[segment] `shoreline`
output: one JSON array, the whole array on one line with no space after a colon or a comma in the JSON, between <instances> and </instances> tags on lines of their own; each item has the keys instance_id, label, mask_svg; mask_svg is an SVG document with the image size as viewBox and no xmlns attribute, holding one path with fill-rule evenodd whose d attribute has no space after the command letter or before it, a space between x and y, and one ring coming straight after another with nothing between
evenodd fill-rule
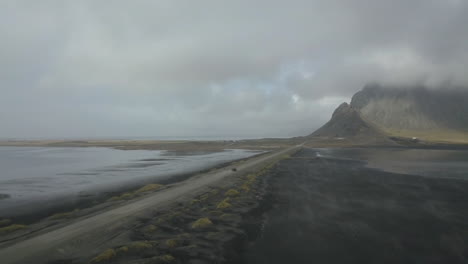
<instances>
[{"instance_id":1,"label":"shoreline","mask_svg":"<svg viewBox=\"0 0 468 264\"><path fill-rule=\"evenodd\" d=\"M81 140L77 141L69 140L9 140L11 141L0 140L0 147L87 147L99 147L112 148L122 150L156 150L179 151L220 151L224 149L268 150L273 150L295 145L303 142L303 138L267 138L263 139L222 140L205 141L201 140Z\"/></svg>"},{"instance_id":2,"label":"shoreline","mask_svg":"<svg viewBox=\"0 0 468 264\"><path fill-rule=\"evenodd\" d=\"M249 172L242 173L231 171L232 175L189 195L187 194L159 208L146 212L131 222L131 229L113 229L118 236L104 242L98 247L89 249L90 253L86 256L75 256L68 251L60 260L62 264L95 263L137 264L160 263L285 263L278 254L277 261L257 261L271 252L281 252L301 262L301 249L310 248L309 242L296 238L290 246L275 248L276 239L271 238L272 233L279 232L277 238L281 238L294 231L294 227L307 228L302 221L293 224L286 222L271 227L271 220L298 214L287 210L310 205L314 206L313 212L327 213L323 215L340 213L344 230L334 230L329 226L322 227L311 220L313 231L325 236L322 242L332 245L341 245L338 239L327 235L345 230L350 239L355 235L347 224L357 221L364 221L380 227L388 219L402 217L394 209L387 211L390 215L378 221L367 219L365 215L375 215L380 217L381 210L373 207L382 197L394 193L425 202L434 193L443 203L446 195L451 195L452 191L460 191L458 183L466 184L464 180L437 178L386 172L366 167L359 161L302 155L305 152L314 150L306 147L284 156L269 164L264 164ZM420 207L415 203L397 200L397 205L404 209L409 208L418 212L406 215L411 218L427 214L432 217L422 224L430 225L440 220L430 215L434 213L429 207ZM347 195L359 197L351 204L346 203L337 209L334 204L345 202L349 199ZM358 210L367 209L359 214L348 215L345 209L349 207ZM381 232L388 232L394 230L398 234L401 225L386 227ZM419 229L416 223L410 222L410 226L402 228L407 232ZM313 193L312 198L306 195L297 199L301 190ZM226 170L242 165L235 162L227 167L219 168ZM359 249L360 259L365 259L367 252ZM350 251L342 254L356 258L355 251ZM429 184L433 189L429 194L423 187ZM345 198L324 199L329 196L347 196ZM171 192L170 187L155 192ZM381 207L385 209L389 204L385 199ZM374 244L379 245L387 238L383 237ZM124 202L123 207L139 201ZM336 177L338 185L329 185ZM187 181L195 181L198 176L192 176ZM272 153L263 153L256 156L268 156ZM329 193L323 192L324 188L331 188ZM392 199L400 199L399 196L388 196ZM401 239L409 239L404 232ZM305 173L301 178L290 178ZM446 192L445 188L455 188L451 191ZM320 243L316 241L315 247L320 248ZM383 189L380 184L390 184ZM338 221L333 218L324 222ZM360 230L365 235L369 230ZM317 189L317 184L323 184L321 188ZM256 256L252 260L252 249ZM289 186L291 182L299 186L293 186ZM351 242L345 247L353 247ZM341 259L334 263L344 263ZM366 200L367 195L374 196ZM300 217L307 216L300 212ZM269 251L262 253L262 248ZM291 197L297 200L288 201ZM418 240L414 243L424 243ZM43 262L53 264L58 262ZM356 226L360 228L366 224Z\"/></svg>"},{"instance_id":3,"label":"shoreline","mask_svg":"<svg viewBox=\"0 0 468 264\"><path fill-rule=\"evenodd\" d=\"M205 151L211 151L215 152L227 149L234 149L257 150L269 151L292 146L306 142L305 146L315 148L398 148L421 149L450 150L468 150L468 143L462 142L436 141L414 140L409 138L387 135L388 139L396 144L355 144L346 140L340 140L332 138L309 137L275 138L253 139L227 140L23 140L0 140L0 147L84 147L98 147L111 148L121 150L159 150L188 152Z\"/></svg>"},{"instance_id":4,"label":"shoreline","mask_svg":"<svg viewBox=\"0 0 468 264\"><path fill-rule=\"evenodd\" d=\"M0 255L8 263L17 263L14 259L20 258L7 252L16 252L22 248L27 251L33 250L37 253L30 252L37 262L47 256L47 260L61 259L62 263L88 263L92 256L92 262L100 262L95 259L102 259L108 252L112 257L115 263L126 263L131 259L147 260L146 254L153 254L156 259L167 256L160 252L170 253L172 257L176 256L180 259L187 257L195 251L207 258L210 251L206 250L207 242L211 246L234 242L231 240L243 231L236 226L240 223L239 215L244 214L257 204L256 187L259 170L264 172L265 168L276 162L286 154L301 147L300 146L264 155L202 175L192 177L187 180L162 189L133 201L123 201L121 206L97 212L80 220L73 220L68 224L55 228L50 231L44 230L29 237L23 237L23 242L11 240L7 244L3 243ZM74 247L79 247L70 252L67 244L60 243L61 248L68 248L67 253L75 256L66 260L59 251L50 252L41 250L41 246L34 241L44 241L45 237L68 237L80 225L80 241L85 240L86 244L75 244L71 238L66 240ZM99 231L99 225L104 224L103 220L121 221L114 218L109 218L115 211L130 216L125 221L132 225L131 229L118 227L125 222L121 222L118 226ZM177 199L163 203L149 211L141 211L141 204L147 206L154 203L153 200L176 195ZM208 174L215 181L207 186ZM124 250L124 253L120 252L121 258L116 258L117 250ZM222 258L221 250L217 248L217 257ZM82 228L96 230L89 234ZM180 193L182 189L192 189L192 191ZM47 245L42 246L53 247L53 240ZM132 210L138 210L139 214L131 214ZM210 219L205 229L205 218ZM106 243L102 244L99 239L105 239ZM94 240L87 240L88 234ZM240 171L232 171L233 167ZM101 219L98 226L96 220ZM199 245L195 248L191 243ZM221 238L223 242L216 243ZM120 234L117 238L114 234ZM137 261L131 263L141 263Z\"/></svg>"},{"instance_id":5,"label":"shoreline","mask_svg":"<svg viewBox=\"0 0 468 264\"><path fill-rule=\"evenodd\" d=\"M207 173L211 171L220 169L237 163L241 163L250 159L266 155L270 152L262 152L249 157L221 163L214 166L209 166L203 169L189 172L165 176L157 179L157 180L149 178L142 180L135 180L134 182L128 183L124 186L118 185L100 190L92 191L96 195L80 196L61 196L54 199L53 204L48 203L46 207L38 208L38 204L33 204L23 207L25 208L32 207L36 209L34 210L23 213L19 213L8 215L4 215L0 219L8 219L15 223L27 225L33 224L45 219L53 215L78 210L88 209L104 203L109 199L113 197L122 195L129 192L134 191L149 184L154 184L169 185L181 182L197 175Z\"/></svg>"}]
</instances>

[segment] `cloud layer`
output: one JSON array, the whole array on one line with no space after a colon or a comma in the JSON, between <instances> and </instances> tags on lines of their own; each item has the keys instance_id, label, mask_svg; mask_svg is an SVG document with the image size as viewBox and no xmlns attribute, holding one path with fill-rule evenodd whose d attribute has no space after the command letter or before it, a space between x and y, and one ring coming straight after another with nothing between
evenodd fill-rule
<instances>
[{"instance_id":1,"label":"cloud layer","mask_svg":"<svg viewBox=\"0 0 468 264\"><path fill-rule=\"evenodd\" d=\"M233 1L142 1L32 1L11 0L0 3L0 92L0 119L2 123L1 137L30 137L213 136L236 137L291 136L308 134L327 120L335 107L369 82L397 84L423 84L436 87L446 84L467 86L468 44L468 0L411 0L377 1L373 0Z\"/></svg>"}]
</instances>

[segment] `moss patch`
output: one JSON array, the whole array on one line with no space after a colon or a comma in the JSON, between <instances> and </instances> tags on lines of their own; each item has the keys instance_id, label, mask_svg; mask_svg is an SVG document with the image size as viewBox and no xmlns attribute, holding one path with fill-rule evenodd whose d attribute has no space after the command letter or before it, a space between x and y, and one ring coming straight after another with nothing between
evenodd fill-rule
<instances>
[{"instance_id":1,"label":"moss patch","mask_svg":"<svg viewBox=\"0 0 468 264\"><path fill-rule=\"evenodd\" d=\"M217 205L217 209L227 209L233 206L229 203L229 198L228 198L226 199L225 199L222 201Z\"/></svg>"},{"instance_id":2,"label":"moss patch","mask_svg":"<svg viewBox=\"0 0 468 264\"><path fill-rule=\"evenodd\" d=\"M107 262L114 258L117 255L115 250L113 249L107 249L91 260L91 263L94 263Z\"/></svg>"},{"instance_id":3,"label":"moss patch","mask_svg":"<svg viewBox=\"0 0 468 264\"><path fill-rule=\"evenodd\" d=\"M155 191L160 189L165 185L157 184L148 184L141 188L136 191L135 190L135 194L143 193L144 192Z\"/></svg>"},{"instance_id":4,"label":"moss patch","mask_svg":"<svg viewBox=\"0 0 468 264\"><path fill-rule=\"evenodd\" d=\"M0 228L0 234L5 234L9 233L26 228L28 226L24 225L17 224L13 224L8 226Z\"/></svg>"},{"instance_id":5,"label":"moss patch","mask_svg":"<svg viewBox=\"0 0 468 264\"><path fill-rule=\"evenodd\" d=\"M145 228L145 232L151 233L155 232L158 228L154 225L150 225Z\"/></svg>"},{"instance_id":6,"label":"moss patch","mask_svg":"<svg viewBox=\"0 0 468 264\"><path fill-rule=\"evenodd\" d=\"M189 203L192 205L194 205L200 203L200 200L198 199L194 199Z\"/></svg>"},{"instance_id":7,"label":"moss patch","mask_svg":"<svg viewBox=\"0 0 468 264\"><path fill-rule=\"evenodd\" d=\"M205 228L210 226L213 225L212 221L208 218L200 218L192 224L192 228L196 229Z\"/></svg>"},{"instance_id":8,"label":"moss patch","mask_svg":"<svg viewBox=\"0 0 468 264\"><path fill-rule=\"evenodd\" d=\"M1 219L0 222L0 227L6 226L11 224L12 221L9 219Z\"/></svg>"},{"instance_id":9,"label":"moss patch","mask_svg":"<svg viewBox=\"0 0 468 264\"><path fill-rule=\"evenodd\" d=\"M160 260L165 263L170 263L175 261L175 258L171 255L168 254L158 257L158 260Z\"/></svg>"},{"instance_id":10,"label":"moss patch","mask_svg":"<svg viewBox=\"0 0 468 264\"><path fill-rule=\"evenodd\" d=\"M238 191L234 189L229 189L229 190L225 192L225 196L233 197L238 196L240 195L239 191Z\"/></svg>"},{"instance_id":11,"label":"moss patch","mask_svg":"<svg viewBox=\"0 0 468 264\"><path fill-rule=\"evenodd\" d=\"M146 241L136 241L138 242L134 242L128 246L129 249L138 251L146 249L149 249L153 247L154 246L150 243Z\"/></svg>"},{"instance_id":12,"label":"moss patch","mask_svg":"<svg viewBox=\"0 0 468 264\"><path fill-rule=\"evenodd\" d=\"M61 213L57 213L49 217L49 219L53 220L69 218L73 216L75 212L76 213L79 212L79 209L75 209L74 211Z\"/></svg>"},{"instance_id":13,"label":"moss patch","mask_svg":"<svg viewBox=\"0 0 468 264\"><path fill-rule=\"evenodd\" d=\"M126 246L123 246L119 248L116 250L117 255L118 254L124 254L128 252L129 250L130 249Z\"/></svg>"},{"instance_id":14,"label":"moss patch","mask_svg":"<svg viewBox=\"0 0 468 264\"><path fill-rule=\"evenodd\" d=\"M109 199L109 201L114 201L129 200L134 198L138 195L146 192L155 191L160 189L164 187L164 185L158 184L148 184L135 191L131 192L128 192L118 196L115 196Z\"/></svg>"},{"instance_id":15,"label":"moss patch","mask_svg":"<svg viewBox=\"0 0 468 264\"><path fill-rule=\"evenodd\" d=\"M177 247L179 243L178 242L176 239L170 239L165 241L167 242L165 243L169 248L173 248Z\"/></svg>"}]
</instances>

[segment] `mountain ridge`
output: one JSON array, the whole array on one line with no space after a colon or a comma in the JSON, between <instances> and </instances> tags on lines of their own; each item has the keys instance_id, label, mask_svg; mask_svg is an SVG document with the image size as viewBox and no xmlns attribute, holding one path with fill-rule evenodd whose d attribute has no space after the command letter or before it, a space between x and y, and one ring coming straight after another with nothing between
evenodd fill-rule
<instances>
[{"instance_id":1,"label":"mountain ridge","mask_svg":"<svg viewBox=\"0 0 468 264\"><path fill-rule=\"evenodd\" d=\"M330 120L320 128L307 137L312 138L321 138L330 140L341 141L345 143L379 145L392 145L393 143L378 127L364 119L358 110L345 102L340 105L334 112Z\"/></svg>"},{"instance_id":2,"label":"mountain ridge","mask_svg":"<svg viewBox=\"0 0 468 264\"><path fill-rule=\"evenodd\" d=\"M460 88L449 88L429 89L422 86L412 87L388 87L377 85L367 85L352 97L350 105L359 110L366 119L387 130L412 130L416 131L429 129L440 130L468 130L468 91Z\"/></svg>"},{"instance_id":3,"label":"mountain ridge","mask_svg":"<svg viewBox=\"0 0 468 264\"><path fill-rule=\"evenodd\" d=\"M323 138L336 140L345 140L349 143L361 145L371 144L369 145L382 144L390 145L397 144L390 138L416 138L428 141L441 142L468 143L468 90L460 88L430 89L423 86L405 87L394 87L372 84L366 86L353 95L350 103L343 103L335 110L329 122L311 134L310 138Z\"/></svg>"}]
</instances>

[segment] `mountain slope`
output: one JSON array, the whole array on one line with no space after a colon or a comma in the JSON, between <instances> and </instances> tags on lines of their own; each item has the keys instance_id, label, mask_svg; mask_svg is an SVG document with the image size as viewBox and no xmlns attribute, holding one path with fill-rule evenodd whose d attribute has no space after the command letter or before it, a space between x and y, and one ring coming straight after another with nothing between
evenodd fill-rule
<instances>
[{"instance_id":1,"label":"mountain slope","mask_svg":"<svg viewBox=\"0 0 468 264\"><path fill-rule=\"evenodd\" d=\"M420 137L428 140L443 141L468 141L468 91L461 89L429 89L422 87L384 87L377 85L369 85L354 95L351 101L351 106L360 112L363 118L371 122L376 125L388 134L396 136L411 137Z\"/></svg>"},{"instance_id":2,"label":"mountain slope","mask_svg":"<svg viewBox=\"0 0 468 264\"><path fill-rule=\"evenodd\" d=\"M384 128L405 129L413 130L430 129L468 129L468 91L460 89L446 89L430 90L423 87L407 88L382 87L378 85L369 85L354 95L351 101L351 106L359 110L365 118Z\"/></svg>"},{"instance_id":3,"label":"mountain slope","mask_svg":"<svg viewBox=\"0 0 468 264\"><path fill-rule=\"evenodd\" d=\"M382 144L384 145L393 144L381 130L371 123L363 119L359 111L346 103L343 103L335 110L330 121L310 135L309 138L319 138L337 141L342 141L347 144Z\"/></svg>"}]
</instances>

